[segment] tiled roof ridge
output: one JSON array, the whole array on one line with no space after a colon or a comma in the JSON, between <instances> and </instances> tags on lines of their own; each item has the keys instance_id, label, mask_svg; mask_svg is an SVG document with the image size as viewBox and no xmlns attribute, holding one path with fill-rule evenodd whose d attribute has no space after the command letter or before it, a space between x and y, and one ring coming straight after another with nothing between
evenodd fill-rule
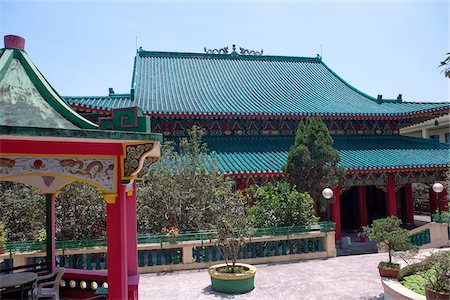
<instances>
[{"instance_id":1,"label":"tiled roof ridge","mask_svg":"<svg viewBox=\"0 0 450 300\"><path fill-rule=\"evenodd\" d=\"M188 58L211 59L219 59L242 60L252 60L275 61L305 62L318 63L322 62L321 56L313 57L304 57L290 56L268 55L254 55L226 54L212 54L192 52L173 52L157 51L137 50L137 57L168 57L173 58L177 57L182 58Z\"/></svg>"}]
</instances>

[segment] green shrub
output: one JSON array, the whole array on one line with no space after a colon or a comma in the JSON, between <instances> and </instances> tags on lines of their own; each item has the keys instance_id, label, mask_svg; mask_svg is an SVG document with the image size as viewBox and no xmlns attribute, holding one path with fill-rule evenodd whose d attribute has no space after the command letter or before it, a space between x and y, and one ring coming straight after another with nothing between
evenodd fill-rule
<instances>
[{"instance_id":1,"label":"green shrub","mask_svg":"<svg viewBox=\"0 0 450 300\"><path fill-rule=\"evenodd\" d=\"M280 182L275 185L269 184L265 186L253 187L248 190L247 195L255 204L248 209L248 214L249 218L255 227L261 228L289 226L299 226L317 222L318 218L314 216L313 203L313 199L306 193L301 193L297 191L295 187L286 182Z\"/></svg>"}]
</instances>

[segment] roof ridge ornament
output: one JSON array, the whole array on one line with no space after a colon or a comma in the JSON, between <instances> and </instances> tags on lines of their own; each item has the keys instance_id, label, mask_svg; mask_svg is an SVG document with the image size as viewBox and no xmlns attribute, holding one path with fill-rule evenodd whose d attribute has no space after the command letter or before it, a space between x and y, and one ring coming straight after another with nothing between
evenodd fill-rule
<instances>
[{"instance_id":1,"label":"roof ridge ornament","mask_svg":"<svg viewBox=\"0 0 450 300\"><path fill-rule=\"evenodd\" d=\"M228 54L228 46L218 49L207 49L205 45L204 50L204 52L207 54Z\"/></svg>"},{"instance_id":2,"label":"roof ridge ornament","mask_svg":"<svg viewBox=\"0 0 450 300\"><path fill-rule=\"evenodd\" d=\"M242 47L239 47L240 52L238 53L236 50L236 46L234 43L231 48L232 48L232 50L230 54L233 56L244 55L252 55L259 56L263 55L263 49L260 51L249 50ZM205 54L229 54L228 50L230 50L228 46L218 49L207 49L205 45L204 50Z\"/></svg>"},{"instance_id":3,"label":"roof ridge ornament","mask_svg":"<svg viewBox=\"0 0 450 300\"><path fill-rule=\"evenodd\" d=\"M243 55L252 55L259 56L263 55L263 49L260 50L262 51L249 50L242 47L240 47L240 54Z\"/></svg>"}]
</instances>

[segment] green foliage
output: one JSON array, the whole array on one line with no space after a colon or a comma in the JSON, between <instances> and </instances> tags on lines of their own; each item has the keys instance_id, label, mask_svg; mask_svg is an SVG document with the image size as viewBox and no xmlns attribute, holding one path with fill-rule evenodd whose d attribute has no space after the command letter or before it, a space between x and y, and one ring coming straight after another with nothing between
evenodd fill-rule
<instances>
[{"instance_id":1,"label":"green foliage","mask_svg":"<svg viewBox=\"0 0 450 300\"><path fill-rule=\"evenodd\" d=\"M448 56L441 62L440 63L439 67L441 67L443 68L442 72L443 72L445 77L450 78L450 53L447 53Z\"/></svg>"},{"instance_id":2,"label":"green foliage","mask_svg":"<svg viewBox=\"0 0 450 300\"><path fill-rule=\"evenodd\" d=\"M400 270L400 265L396 263L382 262L380 262L378 266L379 268L386 269Z\"/></svg>"},{"instance_id":3,"label":"green foliage","mask_svg":"<svg viewBox=\"0 0 450 300\"><path fill-rule=\"evenodd\" d=\"M0 248L3 248L7 240L7 235L5 230L5 226L1 223L0 224Z\"/></svg>"},{"instance_id":4,"label":"green foliage","mask_svg":"<svg viewBox=\"0 0 450 300\"><path fill-rule=\"evenodd\" d=\"M402 284L420 294L425 295L425 287L429 288L435 291L443 293L450 293L450 251L440 251L431 254L429 257L418 263L410 265L400 271L398 278Z\"/></svg>"},{"instance_id":5,"label":"green foliage","mask_svg":"<svg viewBox=\"0 0 450 300\"><path fill-rule=\"evenodd\" d=\"M290 184L296 185L298 190L304 192L308 192L315 201L319 201L323 203L325 200L321 195L322 190L326 187L333 187L337 185L339 178L343 176L345 172L344 168L339 166L340 157L336 149L332 148L333 140L324 122L319 118L308 118L304 121L300 122L296 135L294 144L289 151L287 161L284 167L284 171Z\"/></svg>"},{"instance_id":6,"label":"green foliage","mask_svg":"<svg viewBox=\"0 0 450 300\"><path fill-rule=\"evenodd\" d=\"M36 240L37 241L41 243L41 244L45 244L47 239L47 237L46 230L43 228L39 230L35 238Z\"/></svg>"},{"instance_id":7,"label":"green foliage","mask_svg":"<svg viewBox=\"0 0 450 300\"><path fill-rule=\"evenodd\" d=\"M0 190L2 191L0 194L0 219L5 227L5 229L8 241L13 242L23 240L33 240L39 229L44 227L45 221L45 201L36 188L19 183L4 181L0 182Z\"/></svg>"},{"instance_id":8,"label":"green foliage","mask_svg":"<svg viewBox=\"0 0 450 300\"><path fill-rule=\"evenodd\" d=\"M306 193L301 193L297 191L295 187L286 182L279 182L275 185L269 184L265 186L252 187L247 190L247 197L254 201L254 205L248 208L248 216L254 226L260 228L291 226L298 226L307 225L319 221L314 215L312 198Z\"/></svg>"},{"instance_id":9,"label":"green foliage","mask_svg":"<svg viewBox=\"0 0 450 300\"><path fill-rule=\"evenodd\" d=\"M57 240L67 240L96 239L104 236L106 232L106 204L100 191L96 188L86 183L80 182L72 182L64 187L56 198L56 234Z\"/></svg>"},{"instance_id":10,"label":"green foliage","mask_svg":"<svg viewBox=\"0 0 450 300\"><path fill-rule=\"evenodd\" d=\"M189 132L189 137L181 139L178 145L170 141L163 143L161 151L161 160L153 166L147 178L140 184L137 195L138 219L138 233L157 233L165 226L175 226L181 231L198 230L211 227L217 212L211 204L215 200L214 189L231 188L232 182L218 175L215 158L210 159L207 150L207 146L201 140L205 131L195 125Z\"/></svg>"},{"instance_id":11,"label":"green foliage","mask_svg":"<svg viewBox=\"0 0 450 300\"><path fill-rule=\"evenodd\" d=\"M375 240L378 244L379 247L387 247L389 256L389 263L392 264L392 256L398 254L394 251L417 251L417 247L412 244L408 235L408 231L400 227L401 225L401 220L395 217L388 217L386 218L374 220L371 226L364 226L363 229L364 231L371 240Z\"/></svg>"},{"instance_id":12,"label":"green foliage","mask_svg":"<svg viewBox=\"0 0 450 300\"><path fill-rule=\"evenodd\" d=\"M213 190L214 200L211 205L217 213L217 217L213 223L213 227L217 232L218 238L216 242L216 246L219 252L224 259L226 264L230 266L232 270L232 273L236 273L235 266L239 252L245 246L245 238L249 237L251 230L249 221L246 215L245 204L244 198L240 191L234 193L230 187L222 186ZM231 258L231 266L229 263L228 258Z\"/></svg>"},{"instance_id":13,"label":"green foliage","mask_svg":"<svg viewBox=\"0 0 450 300\"><path fill-rule=\"evenodd\" d=\"M412 274L414 275L407 276L401 281L400 281L402 285L415 292L424 296L425 296L425 290L424 285L426 284L426 280L423 276L416 274ZM433 272L433 270L428 270L427 273Z\"/></svg>"},{"instance_id":14,"label":"green foliage","mask_svg":"<svg viewBox=\"0 0 450 300\"><path fill-rule=\"evenodd\" d=\"M419 272L418 274L422 276L425 280L425 286L428 288L438 292L445 293L450 293L450 251L441 251L432 254L431 256L426 259L424 265L427 270L434 270L431 272Z\"/></svg>"}]
</instances>

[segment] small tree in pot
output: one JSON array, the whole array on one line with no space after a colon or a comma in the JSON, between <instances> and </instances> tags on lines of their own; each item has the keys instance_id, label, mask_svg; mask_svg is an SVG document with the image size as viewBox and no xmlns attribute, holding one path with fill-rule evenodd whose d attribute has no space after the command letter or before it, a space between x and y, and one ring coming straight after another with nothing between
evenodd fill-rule
<instances>
[{"instance_id":1,"label":"small tree in pot","mask_svg":"<svg viewBox=\"0 0 450 300\"><path fill-rule=\"evenodd\" d=\"M364 231L371 240L375 240L377 243L379 248L386 248L389 256L389 262L380 262L379 267L380 275L386 277L391 277L396 278L401 265L392 262L392 257L399 253L395 251L414 251L418 248L412 244L408 235L408 231L400 227L401 223L401 220L395 217L388 217L386 218L374 220L371 226L364 226Z\"/></svg>"},{"instance_id":2,"label":"small tree in pot","mask_svg":"<svg viewBox=\"0 0 450 300\"><path fill-rule=\"evenodd\" d=\"M244 293L250 291L254 288L254 277L257 269L249 264L237 263L239 252L244 248L246 238L250 233L249 221L246 215L244 199L240 192L235 192L231 190L231 182L228 184L223 184L214 190L215 202L214 200L215 219L213 224L214 228L217 232L218 237L216 242L216 246L225 263L212 266L209 269L213 289L220 292L232 294Z\"/></svg>"}]
</instances>

